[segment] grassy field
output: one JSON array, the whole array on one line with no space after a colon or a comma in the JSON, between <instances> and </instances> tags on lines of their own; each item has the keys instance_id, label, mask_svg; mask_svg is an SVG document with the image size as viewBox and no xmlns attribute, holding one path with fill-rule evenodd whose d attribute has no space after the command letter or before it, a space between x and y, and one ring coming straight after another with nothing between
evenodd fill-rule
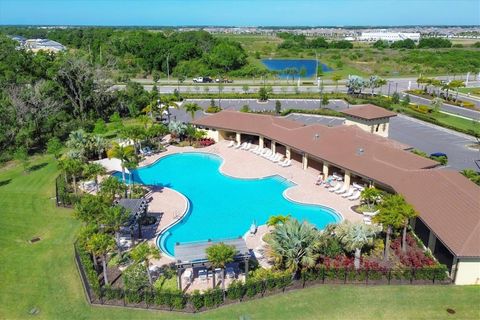
<instances>
[{"instance_id":1,"label":"grassy field","mask_svg":"<svg viewBox=\"0 0 480 320\"><path fill-rule=\"evenodd\" d=\"M417 76L421 74L431 76L446 74L464 73L478 69L478 61L480 57L480 50L472 48L428 49L415 50L379 49L372 48L370 44L360 43L354 43L354 48L349 50L331 49L304 49L300 48L290 49L278 49L278 45L284 41L276 36L256 35L216 35L217 37L228 38L240 42L247 53L251 62L259 64L259 58L292 58L299 59L317 57L322 62L335 70L324 74L324 78L331 78L332 74L339 74L344 78L351 74L366 76L375 74L386 77L407 76ZM471 43L463 43L467 46Z\"/></svg>"},{"instance_id":2,"label":"grassy field","mask_svg":"<svg viewBox=\"0 0 480 320\"><path fill-rule=\"evenodd\" d=\"M478 87L471 87L467 88L459 88L459 91L463 93L470 93L470 94L475 96L480 97L480 88Z\"/></svg>"},{"instance_id":3,"label":"grassy field","mask_svg":"<svg viewBox=\"0 0 480 320\"><path fill-rule=\"evenodd\" d=\"M79 223L72 218L71 211L56 208L53 200L55 176L57 172L56 164L48 157L38 156L32 163L36 169L24 175L20 166L8 165L0 170L0 217L1 221L0 244L0 319L227 319L238 319L243 315L247 319L432 319L478 319L480 315L480 287L430 286L381 286L375 287L353 286L321 286L222 308L198 315L190 315L162 312L89 306L86 302L73 259L72 245ZM31 244L27 241L37 235L42 241ZM35 307L39 313L34 316L28 314ZM455 310L455 314L448 314L446 308Z\"/></svg>"}]
</instances>

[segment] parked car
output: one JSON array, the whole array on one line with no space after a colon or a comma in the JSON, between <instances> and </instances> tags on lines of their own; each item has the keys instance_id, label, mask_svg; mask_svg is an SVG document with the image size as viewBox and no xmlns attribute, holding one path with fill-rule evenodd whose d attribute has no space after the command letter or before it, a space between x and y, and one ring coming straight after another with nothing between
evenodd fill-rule
<instances>
[{"instance_id":1,"label":"parked car","mask_svg":"<svg viewBox=\"0 0 480 320\"><path fill-rule=\"evenodd\" d=\"M430 157L444 157L448 159L448 156L444 153L440 152L437 152L430 154Z\"/></svg>"},{"instance_id":2,"label":"parked car","mask_svg":"<svg viewBox=\"0 0 480 320\"><path fill-rule=\"evenodd\" d=\"M193 82L196 83L210 83L214 81L211 78L207 77L195 77L197 78L193 78Z\"/></svg>"},{"instance_id":3,"label":"parked car","mask_svg":"<svg viewBox=\"0 0 480 320\"><path fill-rule=\"evenodd\" d=\"M233 80L226 78L216 78L215 81L217 83L233 83Z\"/></svg>"}]
</instances>

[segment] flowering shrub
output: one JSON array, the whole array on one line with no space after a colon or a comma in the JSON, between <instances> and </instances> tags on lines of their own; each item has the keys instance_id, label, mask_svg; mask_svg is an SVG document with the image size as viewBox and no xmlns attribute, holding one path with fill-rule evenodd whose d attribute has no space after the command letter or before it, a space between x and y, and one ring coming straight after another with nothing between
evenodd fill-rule
<instances>
[{"instance_id":1,"label":"flowering shrub","mask_svg":"<svg viewBox=\"0 0 480 320\"><path fill-rule=\"evenodd\" d=\"M213 139L209 138L203 138L198 141L199 146L204 147L205 147L215 144L215 141Z\"/></svg>"},{"instance_id":2,"label":"flowering shrub","mask_svg":"<svg viewBox=\"0 0 480 320\"><path fill-rule=\"evenodd\" d=\"M401 264L407 267L417 268L421 268L427 266L432 266L436 264L434 260L426 255L417 245L415 239L409 234L407 234L406 242L407 244L407 252L402 251L401 244L402 240L400 236L391 243L391 247L399 258Z\"/></svg>"}]
</instances>

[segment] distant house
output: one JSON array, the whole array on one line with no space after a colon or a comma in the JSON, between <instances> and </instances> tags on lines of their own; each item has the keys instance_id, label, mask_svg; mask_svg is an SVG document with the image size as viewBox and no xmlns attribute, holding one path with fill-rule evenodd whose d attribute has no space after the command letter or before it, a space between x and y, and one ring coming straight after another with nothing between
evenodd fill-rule
<instances>
[{"instance_id":1,"label":"distant house","mask_svg":"<svg viewBox=\"0 0 480 320\"><path fill-rule=\"evenodd\" d=\"M58 42L52 40L46 39L27 39L25 42L24 47L28 50L30 50L34 52L42 51L53 52L55 53L66 50L66 47L61 44Z\"/></svg>"},{"instance_id":2,"label":"distant house","mask_svg":"<svg viewBox=\"0 0 480 320\"><path fill-rule=\"evenodd\" d=\"M24 49L29 50L33 52L43 51L56 53L58 52L65 51L67 48L59 42L48 39L28 39L22 36L8 36L13 40L19 42L19 49Z\"/></svg>"}]
</instances>

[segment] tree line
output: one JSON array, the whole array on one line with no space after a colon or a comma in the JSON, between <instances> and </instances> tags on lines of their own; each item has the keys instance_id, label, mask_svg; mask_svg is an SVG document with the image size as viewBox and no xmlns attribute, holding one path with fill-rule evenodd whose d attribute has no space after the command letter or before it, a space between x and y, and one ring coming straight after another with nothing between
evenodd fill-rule
<instances>
[{"instance_id":1,"label":"tree line","mask_svg":"<svg viewBox=\"0 0 480 320\"><path fill-rule=\"evenodd\" d=\"M5 27L0 29L0 32L6 35L18 35L30 38L46 38L57 41L71 49L79 50L89 55L90 62L120 71L119 79L141 75L145 76L153 74L165 76L169 74L177 76L214 75L223 75L247 66L247 56L240 44L233 40L216 38L204 31L176 32L153 32L148 30L134 29L93 28L42 29L36 28ZM249 67L246 71L253 69Z\"/></svg>"}]
</instances>

